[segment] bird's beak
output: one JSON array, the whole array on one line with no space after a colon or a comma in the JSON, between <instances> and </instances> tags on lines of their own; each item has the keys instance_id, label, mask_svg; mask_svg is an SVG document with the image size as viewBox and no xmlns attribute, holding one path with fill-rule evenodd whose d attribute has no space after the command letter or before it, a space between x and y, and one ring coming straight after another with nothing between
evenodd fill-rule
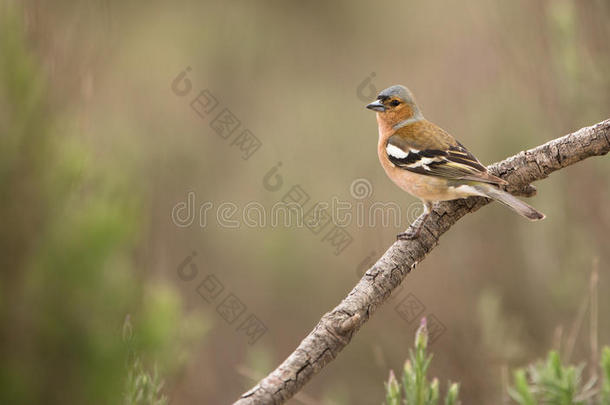
<instances>
[{"instance_id":1,"label":"bird's beak","mask_svg":"<svg viewBox=\"0 0 610 405\"><path fill-rule=\"evenodd\" d=\"M380 112L384 112L386 109L386 107L379 101L381 100L377 100L367 105L366 108L372 110Z\"/></svg>"}]
</instances>

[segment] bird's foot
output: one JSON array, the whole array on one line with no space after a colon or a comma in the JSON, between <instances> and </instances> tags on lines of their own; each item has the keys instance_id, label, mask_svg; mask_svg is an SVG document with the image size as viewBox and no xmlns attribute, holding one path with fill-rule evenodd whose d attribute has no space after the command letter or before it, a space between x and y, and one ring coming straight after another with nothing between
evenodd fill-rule
<instances>
[{"instance_id":1,"label":"bird's foot","mask_svg":"<svg viewBox=\"0 0 610 405\"><path fill-rule=\"evenodd\" d=\"M410 227L404 232L400 233L396 236L397 240L402 240L404 241L416 239L420 234L423 226L423 223L416 227L417 228Z\"/></svg>"},{"instance_id":2,"label":"bird's foot","mask_svg":"<svg viewBox=\"0 0 610 405\"><path fill-rule=\"evenodd\" d=\"M416 221L412 224L409 227L406 231L401 233L397 235L397 240L412 240L417 238L420 234L424 226L425 221L427 220L430 215L428 207L425 212L422 216L418 217Z\"/></svg>"}]
</instances>

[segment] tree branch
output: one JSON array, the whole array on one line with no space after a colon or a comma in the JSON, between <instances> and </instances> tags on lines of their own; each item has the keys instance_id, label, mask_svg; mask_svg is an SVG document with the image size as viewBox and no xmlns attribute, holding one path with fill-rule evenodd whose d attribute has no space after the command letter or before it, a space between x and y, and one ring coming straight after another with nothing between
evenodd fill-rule
<instances>
[{"instance_id":1,"label":"tree branch","mask_svg":"<svg viewBox=\"0 0 610 405\"><path fill-rule=\"evenodd\" d=\"M471 197L466 199L437 203L418 239L407 241L396 241L376 263L367 271L359 282L340 304L322 317L317 325L286 360L248 392L244 393L234 405L271 404L281 404L297 393L310 379L335 358L379 306L414 268L438 243L438 238L463 216L477 210L492 201L481 197ZM489 171L510 182L508 190L515 194L532 196L536 189L529 183L548 177L551 173L592 156L604 155L610 151L610 118L591 127L586 127L572 133L489 166Z\"/></svg>"}]
</instances>

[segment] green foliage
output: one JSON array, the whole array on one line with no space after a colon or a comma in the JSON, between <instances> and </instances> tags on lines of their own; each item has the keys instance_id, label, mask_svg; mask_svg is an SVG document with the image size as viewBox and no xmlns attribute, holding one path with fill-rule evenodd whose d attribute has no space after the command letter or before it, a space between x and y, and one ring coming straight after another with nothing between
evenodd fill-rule
<instances>
[{"instance_id":1,"label":"green foliage","mask_svg":"<svg viewBox=\"0 0 610 405\"><path fill-rule=\"evenodd\" d=\"M390 370L390 373L388 382L384 384L386 388L386 405L400 405L402 394L401 396L400 386L397 381L393 370Z\"/></svg>"},{"instance_id":2,"label":"green foliage","mask_svg":"<svg viewBox=\"0 0 610 405\"><path fill-rule=\"evenodd\" d=\"M159 376L157 366L151 374L144 369L140 360L136 359L131 367L128 371L127 385L124 400L124 405L164 405L168 404L168 398L162 394L161 390L164 384Z\"/></svg>"},{"instance_id":3,"label":"green foliage","mask_svg":"<svg viewBox=\"0 0 610 405\"><path fill-rule=\"evenodd\" d=\"M536 402L530 390L527 379L526 374L524 370L519 369L515 371L514 377L515 381L515 386L516 387L509 389L510 396L514 399L519 403L525 405L535 405Z\"/></svg>"},{"instance_id":4,"label":"green foliage","mask_svg":"<svg viewBox=\"0 0 610 405\"><path fill-rule=\"evenodd\" d=\"M604 347L601 358L602 381L602 385L600 403L603 405L610 405L610 347Z\"/></svg>"},{"instance_id":5,"label":"green foliage","mask_svg":"<svg viewBox=\"0 0 610 405\"><path fill-rule=\"evenodd\" d=\"M547 360L530 365L527 369L520 368L514 371L514 385L509 388L509 395L518 405L610 405L610 347L603 347L600 363L601 379L592 378L585 382L583 376L584 365L576 366L562 364L559 354L554 351L549 352ZM439 384L437 379L428 380L427 373L433 356L426 353L428 339L425 318L416 334L414 350L410 350L410 357L405 364L400 385L392 369L385 384L385 405L435 405L439 403ZM446 394L444 405L459 405L459 383L450 383Z\"/></svg>"},{"instance_id":6,"label":"green foliage","mask_svg":"<svg viewBox=\"0 0 610 405\"><path fill-rule=\"evenodd\" d=\"M567 366L562 364L559 354L554 351L550 352L545 362L539 362L530 366L526 369L517 369L514 374L514 387L509 388L509 393L515 402L521 405L536 405L540 404L563 405L576 405L593 404L606 405L610 404L610 348L604 347L601 360L602 376L601 387L597 388L596 379L592 378L584 383L583 373L584 365L578 366Z\"/></svg>"},{"instance_id":7,"label":"green foliage","mask_svg":"<svg viewBox=\"0 0 610 405\"><path fill-rule=\"evenodd\" d=\"M385 405L399 405L403 403L407 405L436 405L439 401L439 383L436 378L431 381L428 380L427 373L433 356L427 354L428 334L424 317L421 325L416 334L415 343L415 350L410 350L410 359L406 361L403 368L402 385L402 390L392 370L389 376L388 382L384 384L386 388L386 400ZM445 405L454 405L459 404L459 384L455 383L449 383L449 387L444 401Z\"/></svg>"},{"instance_id":8,"label":"green foliage","mask_svg":"<svg viewBox=\"0 0 610 405\"><path fill-rule=\"evenodd\" d=\"M175 366L176 348L184 349L185 338L191 335L185 328L179 296L171 287L160 288L135 270L135 251L143 219L142 200L132 174L124 166L119 173L113 173L96 161L75 130L72 120L46 87L47 81L27 45L19 13L7 5L0 14L0 163L0 259L0 285L2 328L0 332L2 363L0 367L0 403L21 404L43 403L50 404L80 403L97 404L120 403L122 398L129 398L129 403L164 403L158 371L150 373L145 365L153 359L163 373ZM138 338L132 342L138 360L129 359L130 352L121 338L121 325L126 313L134 313Z\"/></svg>"},{"instance_id":9,"label":"green foliage","mask_svg":"<svg viewBox=\"0 0 610 405\"><path fill-rule=\"evenodd\" d=\"M127 346L129 353L129 358L127 362L127 377L123 401L124 405L166 405L168 401L167 397L162 394L162 390L164 383L161 378L158 371L158 367L154 365L152 374L145 369L141 359L133 347L134 343L133 327L131 323L130 316L128 315L123 326L123 339Z\"/></svg>"}]
</instances>

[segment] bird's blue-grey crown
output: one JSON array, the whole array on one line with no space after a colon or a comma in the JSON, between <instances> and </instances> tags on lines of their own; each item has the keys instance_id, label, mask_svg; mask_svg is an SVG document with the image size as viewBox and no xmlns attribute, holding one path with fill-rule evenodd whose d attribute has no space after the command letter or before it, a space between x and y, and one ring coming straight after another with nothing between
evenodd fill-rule
<instances>
[{"instance_id":1,"label":"bird's blue-grey crown","mask_svg":"<svg viewBox=\"0 0 610 405\"><path fill-rule=\"evenodd\" d=\"M377 99L381 100L392 97L397 97L401 99L406 102L413 102L413 96L409 89L404 86L400 85L395 85L382 90L378 95Z\"/></svg>"}]
</instances>

